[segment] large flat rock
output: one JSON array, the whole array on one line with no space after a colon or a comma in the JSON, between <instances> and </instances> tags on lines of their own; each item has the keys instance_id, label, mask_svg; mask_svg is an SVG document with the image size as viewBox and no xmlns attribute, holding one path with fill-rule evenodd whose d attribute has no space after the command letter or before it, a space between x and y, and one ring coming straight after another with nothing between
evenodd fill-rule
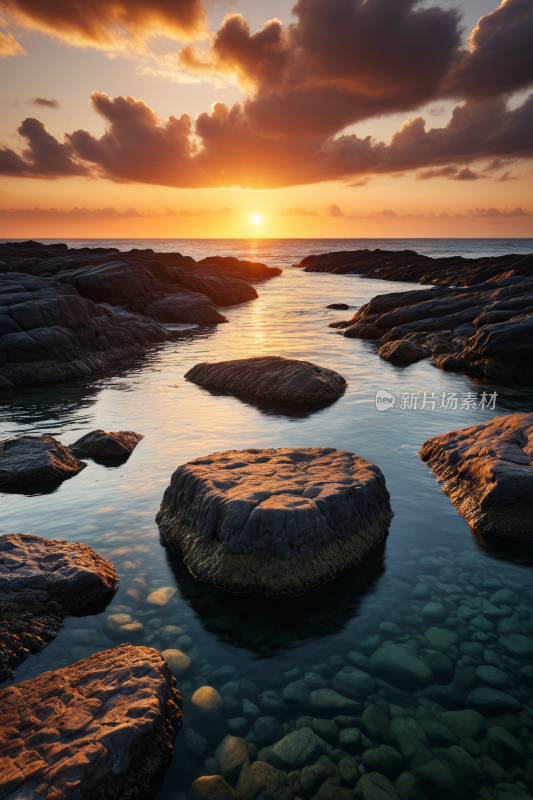
<instances>
[{"instance_id":1,"label":"large flat rock","mask_svg":"<svg viewBox=\"0 0 533 800\"><path fill-rule=\"evenodd\" d=\"M242 393L253 397L278 402L311 403L320 402L329 402L339 398L344 393L347 382L341 375L334 371L308 362L276 356L259 357L211 363L205 362L196 365L186 373L185 379L203 386Z\"/></svg>"},{"instance_id":2,"label":"large flat rock","mask_svg":"<svg viewBox=\"0 0 533 800\"><path fill-rule=\"evenodd\" d=\"M152 777L170 757L174 738L182 723L181 696L167 664L155 649L124 645L100 653L65 668L44 673L38 677L0 691L0 797L74 798L88 800L146 797Z\"/></svg>"},{"instance_id":3,"label":"large flat rock","mask_svg":"<svg viewBox=\"0 0 533 800\"><path fill-rule=\"evenodd\" d=\"M236 592L262 592L273 598L302 592L315 585L326 582L364 559L386 535L392 514L384 477L379 468L352 453L325 447L306 448L252 449L218 453L186 463L176 470L166 491L156 520L170 547L183 554L185 563L196 578Z\"/></svg>"},{"instance_id":4,"label":"large flat rock","mask_svg":"<svg viewBox=\"0 0 533 800\"><path fill-rule=\"evenodd\" d=\"M426 441L420 451L420 457L429 464L443 488L458 510L472 527L483 533L502 536L533 542L533 531L531 520L533 509L533 413L496 417L488 422L435 437Z\"/></svg>"},{"instance_id":5,"label":"large flat rock","mask_svg":"<svg viewBox=\"0 0 533 800\"><path fill-rule=\"evenodd\" d=\"M75 457L73 453L50 434L44 434L40 436L26 436L0 441L0 487L10 489L39 484L56 483L75 475L83 469L86 465Z\"/></svg>"},{"instance_id":6,"label":"large flat rock","mask_svg":"<svg viewBox=\"0 0 533 800\"><path fill-rule=\"evenodd\" d=\"M63 617L75 608L97 600L114 591L118 585L118 578L111 564L86 545L42 538L37 536L20 534L8 534L0 537L0 681L13 674L13 669L30 653L36 652L55 637Z\"/></svg>"}]
</instances>

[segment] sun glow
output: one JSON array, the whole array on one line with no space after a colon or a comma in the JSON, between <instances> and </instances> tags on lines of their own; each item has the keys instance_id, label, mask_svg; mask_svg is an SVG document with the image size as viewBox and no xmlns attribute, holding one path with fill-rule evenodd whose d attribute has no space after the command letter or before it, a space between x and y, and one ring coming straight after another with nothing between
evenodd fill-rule
<instances>
[{"instance_id":1,"label":"sun glow","mask_svg":"<svg viewBox=\"0 0 533 800\"><path fill-rule=\"evenodd\" d=\"M253 218L254 223L259 224L261 221L261 217L257 215L256 214Z\"/></svg>"}]
</instances>

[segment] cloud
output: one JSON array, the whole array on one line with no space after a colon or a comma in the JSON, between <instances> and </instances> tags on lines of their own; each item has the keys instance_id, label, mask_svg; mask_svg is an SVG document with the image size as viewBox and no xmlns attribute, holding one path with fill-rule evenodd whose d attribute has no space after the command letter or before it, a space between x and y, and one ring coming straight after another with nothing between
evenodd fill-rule
<instances>
[{"instance_id":1,"label":"cloud","mask_svg":"<svg viewBox=\"0 0 533 800\"><path fill-rule=\"evenodd\" d=\"M69 144L60 142L47 131L43 123L33 118L27 118L18 129L19 136L27 140L28 147L19 154L8 148L0 147L0 174L9 176L46 178L51 179L70 176L90 176L92 172L91 168L80 163L75 157Z\"/></svg>"},{"instance_id":2,"label":"cloud","mask_svg":"<svg viewBox=\"0 0 533 800\"><path fill-rule=\"evenodd\" d=\"M27 55L27 53L19 42L10 34L5 34L0 31L0 57L6 57L23 55Z\"/></svg>"},{"instance_id":3,"label":"cloud","mask_svg":"<svg viewBox=\"0 0 533 800\"><path fill-rule=\"evenodd\" d=\"M506 207L503 211L495 208L483 209L485 208L477 208L474 210L469 209L467 213L469 216L479 218L519 218L532 217L533 215L531 212L520 207L515 208L514 210L510 210Z\"/></svg>"},{"instance_id":4,"label":"cloud","mask_svg":"<svg viewBox=\"0 0 533 800\"><path fill-rule=\"evenodd\" d=\"M425 170L416 173L416 180L418 181L441 177L445 177L450 180L463 181L473 181L487 176L478 174L467 167L460 169L454 165L450 165L442 168Z\"/></svg>"},{"instance_id":5,"label":"cloud","mask_svg":"<svg viewBox=\"0 0 533 800\"><path fill-rule=\"evenodd\" d=\"M338 205L336 204L331 204L328 209L328 215L332 217L336 217L339 218L345 216Z\"/></svg>"},{"instance_id":6,"label":"cloud","mask_svg":"<svg viewBox=\"0 0 533 800\"><path fill-rule=\"evenodd\" d=\"M28 104L41 107L52 109L58 109L60 106L58 101L54 99L45 99L47 98L36 97L28 101Z\"/></svg>"},{"instance_id":7,"label":"cloud","mask_svg":"<svg viewBox=\"0 0 533 800\"><path fill-rule=\"evenodd\" d=\"M522 175L513 175L508 171L504 172L503 174L494 180L497 182L505 182L519 180L524 176Z\"/></svg>"},{"instance_id":8,"label":"cloud","mask_svg":"<svg viewBox=\"0 0 533 800\"><path fill-rule=\"evenodd\" d=\"M131 207L123 211L119 211L112 207L97 209L80 208L76 207L67 210L54 208L46 209L36 207L32 209L11 208L7 209L0 209L0 220L39 219L73 221L90 220L111 220L137 218L151 218L184 217L208 215L222 215L233 216L237 213L232 211L226 205L218 210L205 209L195 210L189 210L183 209L178 211L165 207L162 213L150 209L143 212Z\"/></svg>"},{"instance_id":9,"label":"cloud","mask_svg":"<svg viewBox=\"0 0 533 800\"><path fill-rule=\"evenodd\" d=\"M445 108L443 107L434 107L429 109L429 114L436 117L441 116L445 114Z\"/></svg>"},{"instance_id":10,"label":"cloud","mask_svg":"<svg viewBox=\"0 0 533 800\"><path fill-rule=\"evenodd\" d=\"M32 30L36 30L53 35L71 44L82 46L89 45L104 49L124 49L131 46L142 47L145 39L159 34L182 40L204 36L206 29L206 13L201 0L112 0L67 0L0 0L0 10L13 22Z\"/></svg>"},{"instance_id":11,"label":"cloud","mask_svg":"<svg viewBox=\"0 0 533 800\"><path fill-rule=\"evenodd\" d=\"M354 188L367 186L372 179L370 176L364 176L362 178L347 184L346 183L346 188ZM390 177L398 177L394 175ZM403 177L403 173L402 175L401 177Z\"/></svg>"},{"instance_id":12,"label":"cloud","mask_svg":"<svg viewBox=\"0 0 533 800\"><path fill-rule=\"evenodd\" d=\"M287 208L279 213L283 216L287 216L291 217L298 216L318 216L318 211L311 211L304 208L294 207L292 208Z\"/></svg>"},{"instance_id":13,"label":"cloud","mask_svg":"<svg viewBox=\"0 0 533 800\"><path fill-rule=\"evenodd\" d=\"M216 215L229 216L237 216L237 212L233 212L227 205L223 205L219 210L213 210L209 208L199 209L195 210L191 210L183 209L177 212L177 216L184 217L204 216L205 215L212 216Z\"/></svg>"}]
</instances>

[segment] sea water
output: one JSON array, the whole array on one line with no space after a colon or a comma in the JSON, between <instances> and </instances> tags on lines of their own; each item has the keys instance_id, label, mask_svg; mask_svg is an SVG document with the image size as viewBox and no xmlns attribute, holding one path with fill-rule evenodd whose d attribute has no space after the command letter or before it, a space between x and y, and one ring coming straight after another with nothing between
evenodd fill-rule
<instances>
[{"instance_id":1,"label":"sea water","mask_svg":"<svg viewBox=\"0 0 533 800\"><path fill-rule=\"evenodd\" d=\"M496 665L503 691L520 706L503 722L522 746L523 756L509 757L483 739L461 745L500 766L493 779L525 788L533 774L523 769L533 755L533 690L526 672L533 652L532 548L510 541L484 538L472 532L417 454L425 439L491 419L496 415L533 410L533 384L501 382L438 371L426 360L403 368L378 359L377 343L341 337L328 323L349 317L375 294L412 289L413 284L367 280L352 276L306 273L290 266L308 254L355 248L410 249L430 255L489 255L533 252L533 240L71 240L69 246L149 247L201 257L212 254L233 255L284 267L282 276L256 285L259 299L222 310L229 323L207 328L183 325L180 339L155 346L142 358L88 379L65 384L19 388L0 404L1 437L49 432L66 445L93 429L134 430L145 436L126 463L111 469L91 461L79 475L48 491L1 495L1 533L20 532L87 544L112 562L120 578L120 587L106 608L67 617L55 641L17 667L11 685L120 644L106 625L108 615L126 612L145 627L134 643L187 652L193 665L177 683L183 694L184 725L176 740L171 763L159 777L152 798L174 800L188 792L194 779L213 770L212 757L223 735L230 733L263 744L254 732L256 718L273 717L279 722L275 739L316 717L332 719L343 710L319 713L310 709L305 697L291 700L287 686L307 676L309 688L331 687L338 670L351 665L370 672L367 660L380 642L419 642L418 647L443 653L453 670L439 682L445 686L459 675L463 695L439 697L443 711L464 709L473 686L491 686L475 672L481 666ZM154 519L173 471L186 461L225 449L330 446L351 451L378 465L385 476L394 514L388 538L361 566L297 598L282 600L232 594L194 580L179 557L163 544ZM206 390L182 379L195 363L268 354L308 360L338 371L349 381L345 396L325 408L301 408L254 401ZM190 712L192 693L202 685L214 686L224 698L223 729L201 743L186 733L195 724ZM389 682L376 682L370 694L360 696L361 710L370 703L382 708L390 718L412 717L429 698L394 688L394 675ZM512 591L511 604L500 618L483 612L483 604L502 588ZM146 603L147 591L167 586L178 590L165 608ZM381 389L393 395L396 403L386 411L376 409L376 393ZM262 694L273 689L283 700L275 710L265 709ZM135 578L142 578L147 588L137 600L127 593ZM420 614L430 601L445 609L434 621ZM512 633L532 642L520 653L512 643ZM349 312L325 309L332 302L350 304ZM475 796L474 784L464 779L467 795ZM442 741L429 741L444 759ZM486 718L503 717L488 708Z\"/></svg>"}]
</instances>

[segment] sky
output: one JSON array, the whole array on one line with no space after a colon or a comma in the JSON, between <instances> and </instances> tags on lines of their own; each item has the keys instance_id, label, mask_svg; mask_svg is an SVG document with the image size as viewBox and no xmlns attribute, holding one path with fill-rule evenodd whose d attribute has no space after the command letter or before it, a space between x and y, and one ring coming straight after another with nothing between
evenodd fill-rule
<instances>
[{"instance_id":1,"label":"sky","mask_svg":"<svg viewBox=\"0 0 533 800\"><path fill-rule=\"evenodd\" d=\"M284 0L0 0L0 238L151 237L533 237L533 0L463 0L459 4L445 0L298 0L295 5Z\"/></svg>"}]
</instances>

